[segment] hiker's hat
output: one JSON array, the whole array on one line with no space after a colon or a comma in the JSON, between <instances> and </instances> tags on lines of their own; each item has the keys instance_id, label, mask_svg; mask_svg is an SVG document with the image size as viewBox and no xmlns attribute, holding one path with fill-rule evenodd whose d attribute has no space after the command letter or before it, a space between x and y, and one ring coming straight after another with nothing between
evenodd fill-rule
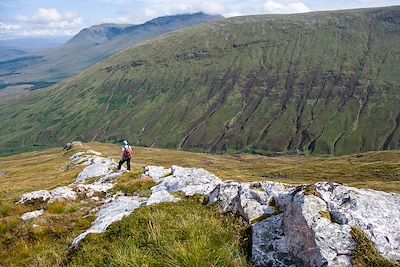
<instances>
[{"instance_id":1,"label":"hiker's hat","mask_svg":"<svg viewBox=\"0 0 400 267\"><path fill-rule=\"evenodd\" d=\"M128 143L125 139L122 143L125 145L128 145Z\"/></svg>"}]
</instances>

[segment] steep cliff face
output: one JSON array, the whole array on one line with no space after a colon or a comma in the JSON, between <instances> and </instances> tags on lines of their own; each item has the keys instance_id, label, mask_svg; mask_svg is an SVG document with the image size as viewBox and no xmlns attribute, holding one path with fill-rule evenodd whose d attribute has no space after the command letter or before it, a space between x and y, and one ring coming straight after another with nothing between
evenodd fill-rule
<instances>
[{"instance_id":1,"label":"steep cliff face","mask_svg":"<svg viewBox=\"0 0 400 267\"><path fill-rule=\"evenodd\" d=\"M1 103L0 118L1 147L24 143L60 142L71 139L112 141L123 137L138 145L209 151L255 151L263 153L274 151L304 151L317 154L342 154L373 150L396 149L400 147L400 78L400 7L311 13L291 15L265 15L232 18L213 22L171 34L130 49L107 60L76 77L60 84L55 88L6 103Z\"/></svg>"}]
</instances>

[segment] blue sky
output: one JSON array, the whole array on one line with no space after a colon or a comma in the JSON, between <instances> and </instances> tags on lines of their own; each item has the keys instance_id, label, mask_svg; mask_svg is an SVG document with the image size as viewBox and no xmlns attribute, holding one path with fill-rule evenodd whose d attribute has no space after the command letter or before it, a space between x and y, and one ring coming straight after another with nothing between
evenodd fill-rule
<instances>
[{"instance_id":1,"label":"blue sky","mask_svg":"<svg viewBox=\"0 0 400 267\"><path fill-rule=\"evenodd\" d=\"M208 13L218 13L228 17L242 15L259 14L296 13L312 11L370 7L400 5L400 0L271 0L196 0L192 1L176 0L61 0L0 0L0 39L33 36L70 36L75 34L83 28L102 23L123 23L138 24L159 16L202 11Z\"/></svg>"}]
</instances>

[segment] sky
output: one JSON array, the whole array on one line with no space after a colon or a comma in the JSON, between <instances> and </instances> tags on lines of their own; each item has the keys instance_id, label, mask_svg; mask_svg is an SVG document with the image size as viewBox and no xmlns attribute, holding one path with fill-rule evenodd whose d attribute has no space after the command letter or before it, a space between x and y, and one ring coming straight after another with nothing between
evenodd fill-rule
<instances>
[{"instance_id":1,"label":"sky","mask_svg":"<svg viewBox=\"0 0 400 267\"><path fill-rule=\"evenodd\" d=\"M276 14L299 13L314 11L343 9L400 5L400 0L246 0L194 0L190 1L180 0L0 0L0 39L9 39L21 37L36 37L69 36L74 35L84 28L101 23L118 23L139 24L159 16L187 13L203 12L211 14L220 14L227 17L256 14Z\"/></svg>"}]
</instances>

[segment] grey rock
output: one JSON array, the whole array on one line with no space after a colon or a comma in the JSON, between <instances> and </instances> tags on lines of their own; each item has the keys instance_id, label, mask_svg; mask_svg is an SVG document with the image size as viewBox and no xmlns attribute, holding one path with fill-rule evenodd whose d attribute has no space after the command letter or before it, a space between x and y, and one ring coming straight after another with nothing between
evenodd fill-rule
<instances>
[{"instance_id":1,"label":"grey rock","mask_svg":"<svg viewBox=\"0 0 400 267\"><path fill-rule=\"evenodd\" d=\"M243 217L250 222L262 216L266 215L270 215L276 212L275 207L270 206L269 203L274 196L258 190L250 189L248 184L244 184L240 196L240 203L242 207L244 213Z\"/></svg>"},{"instance_id":2,"label":"grey rock","mask_svg":"<svg viewBox=\"0 0 400 267\"><path fill-rule=\"evenodd\" d=\"M95 194L93 193L105 193L109 190L113 188L116 185L113 183L108 183L94 182L96 183L88 184L78 184L76 188L77 188L78 191L86 194L86 196L91 197Z\"/></svg>"},{"instance_id":3,"label":"grey rock","mask_svg":"<svg viewBox=\"0 0 400 267\"><path fill-rule=\"evenodd\" d=\"M116 173L111 173L100 177L98 181L96 182L101 183L106 183L110 182L111 183L115 183L117 179L121 177L122 175L122 173L120 172Z\"/></svg>"},{"instance_id":4,"label":"grey rock","mask_svg":"<svg viewBox=\"0 0 400 267\"><path fill-rule=\"evenodd\" d=\"M105 232L108 227L114 222L122 220L124 217L129 215L135 210L146 204L146 198L134 197L121 196L107 204L103 205L97 213L97 218L92 224L92 226L83 233L76 237L70 246L70 248L76 248L82 239L83 240L89 233L100 233Z\"/></svg>"},{"instance_id":5,"label":"grey rock","mask_svg":"<svg viewBox=\"0 0 400 267\"><path fill-rule=\"evenodd\" d=\"M161 178L171 175L171 168L166 168L159 166L146 166L145 169L145 173L144 171L145 176L149 176L150 177L157 183L161 182Z\"/></svg>"},{"instance_id":6,"label":"grey rock","mask_svg":"<svg viewBox=\"0 0 400 267\"><path fill-rule=\"evenodd\" d=\"M164 178L161 183L153 187L152 190L154 192L162 190L165 190L169 192L180 192L187 196L200 195L204 195L208 196L216 187L217 185L223 183L220 179L214 175L203 169L191 168L185 168L174 166L172 166L172 175Z\"/></svg>"},{"instance_id":7,"label":"grey rock","mask_svg":"<svg viewBox=\"0 0 400 267\"><path fill-rule=\"evenodd\" d=\"M43 215L44 211L42 208L41 210L37 210L30 212L24 213L20 218L24 221L30 220L40 216Z\"/></svg>"},{"instance_id":8,"label":"grey rock","mask_svg":"<svg viewBox=\"0 0 400 267\"><path fill-rule=\"evenodd\" d=\"M218 203L223 212L231 212L240 214L245 219L250 222L264 215L269 215L277 211L275 208L269 205L269 203L273 195L269 195L267 192L253 189L250 188L252 184L233 182L226 182L221 184L209 195L209 203Z\"/></svg>"},{"instance_id":9,"label":"grey rock","mask_svg":"<svg viewBox=\"0 0 400 267\"><path fill-rule=\"evenodd\" d=\"M225 183L218 184L214 191L209 195L209 201L211 204L218 203L223 213L230 212L244 214L242 208L240 204L240 194L242 187L240 183L236 182L227 182Z\"/></svg>"},{"instance_id":10,"label":"grey rock","mask_svg":"<svg viewBox=\"0 0 400 267\"><path fill-rule=\"evenodd\" d=\"M376 246L379 252L384 256L394 261L400 261L400 195L392 193L387 193L369 189L358 189L334 183L322 182L315 185L322 198L327 204L329 211L335 218L339 222L344 225L355 226L361 228L370 239Z\"/></svg>"},{"instance_id":11,"label":"grey rock","mask_svg":"<svg viewBox=\"0 0 400 267\"><path fill-rule=\"evenodd\" d=\"M57 201L69 200L73 201L77 199L77 195L71 188L67 187L57 187L50 192L51 197L50 198L49 203Z\"/></svg>"},{"instance_id":12,"label":"grey rock","mask_svg":"<svg viewBox=\"0 0 400 267\"><path fill-rule=\"evenodd\" d=\"M75 147L78 147L82 148L82 143L79 141L74 141L71 143L67 143L64 147L63 149L65 150L69 150Z\"/></svg>"},{"instance_id":13,"label":"grey rock","mask_svg":"<svg viewBox=\"0 0 400 267\"><path fill-rule=\"evenodd\" d=\"M180 200L179 198L175 198L175 197L165 190L161 190L153 193L152 193L147 202L147 206L152 205L154 205L165 202L176 202Z\"/></svg>"},{"instance_id":14,"label":"grey rock","mask_svg":"<svg viewBox=\"0 0 400 267\"><path fill-rule=\"evenodd\" d=\"M37 201L45 202L49 200L50 200L51 196L50 192L46 190L37 190L39 191L34 191L29 193L23 194L19 202L20 203L25 203Z\"/></svg>"},{"instance_id":15,"label":"grey rock","mask_svg":"<svg viewBox=\"0 0 400 267\"><path fill-rule=\"evenodd\" d=\"M78 176L76 180L77 183L81 183L85 182L85 180L92 178L103 176L105 176L111 174L116 167L116 163L112 159L95 156L88 159L88 166L84 168L84 169Z\"/></svg>"},{"instance_id":16,"label":"grey rock","mask_svg":"<svg viewBox=\"0 0 400 267\"><path fill-rule=\"evenodd\" d=\"M297 266L294 264L299 262L289 251L284 234L283 223L283 213L278 215L269 217L261 222L252 225L252 254L251 261L257 266L272 266L276 267L291 266Z\"/></svg>"},{"instance_id":17,"label":"grey rock","mask_svg":"<svg viewBox=\"0 0 400 267\"><path fill-rule=\"evenodd\" d=\"M351 263L351 255L355 248L355 242L352 240L350 232L351 229L349 225L340 225L332 222L324 217L323 214L329 213L326 203L321 199L313 195L304 195L304 191L300 191L294 196L293 201L286 209L284 213L284 229L287 246L293 255L298 258L304 263L311 266L349 266Z\"/></svg>"},{"instance_id":18,"label":"grey rock","mask_svg":"<svg viewBox=\"0 0 400 267\"><path fill-rule=\"evenodd\" d=\"M29 193L23 194L19 202L20 203L25 203L37 201L46 202L52 202L62 200L75 200L77 197L77 195L71 188L67 187L58 187L49 192L48 190L44 190L34 191Z\"/></svg>"}]
</instances>

